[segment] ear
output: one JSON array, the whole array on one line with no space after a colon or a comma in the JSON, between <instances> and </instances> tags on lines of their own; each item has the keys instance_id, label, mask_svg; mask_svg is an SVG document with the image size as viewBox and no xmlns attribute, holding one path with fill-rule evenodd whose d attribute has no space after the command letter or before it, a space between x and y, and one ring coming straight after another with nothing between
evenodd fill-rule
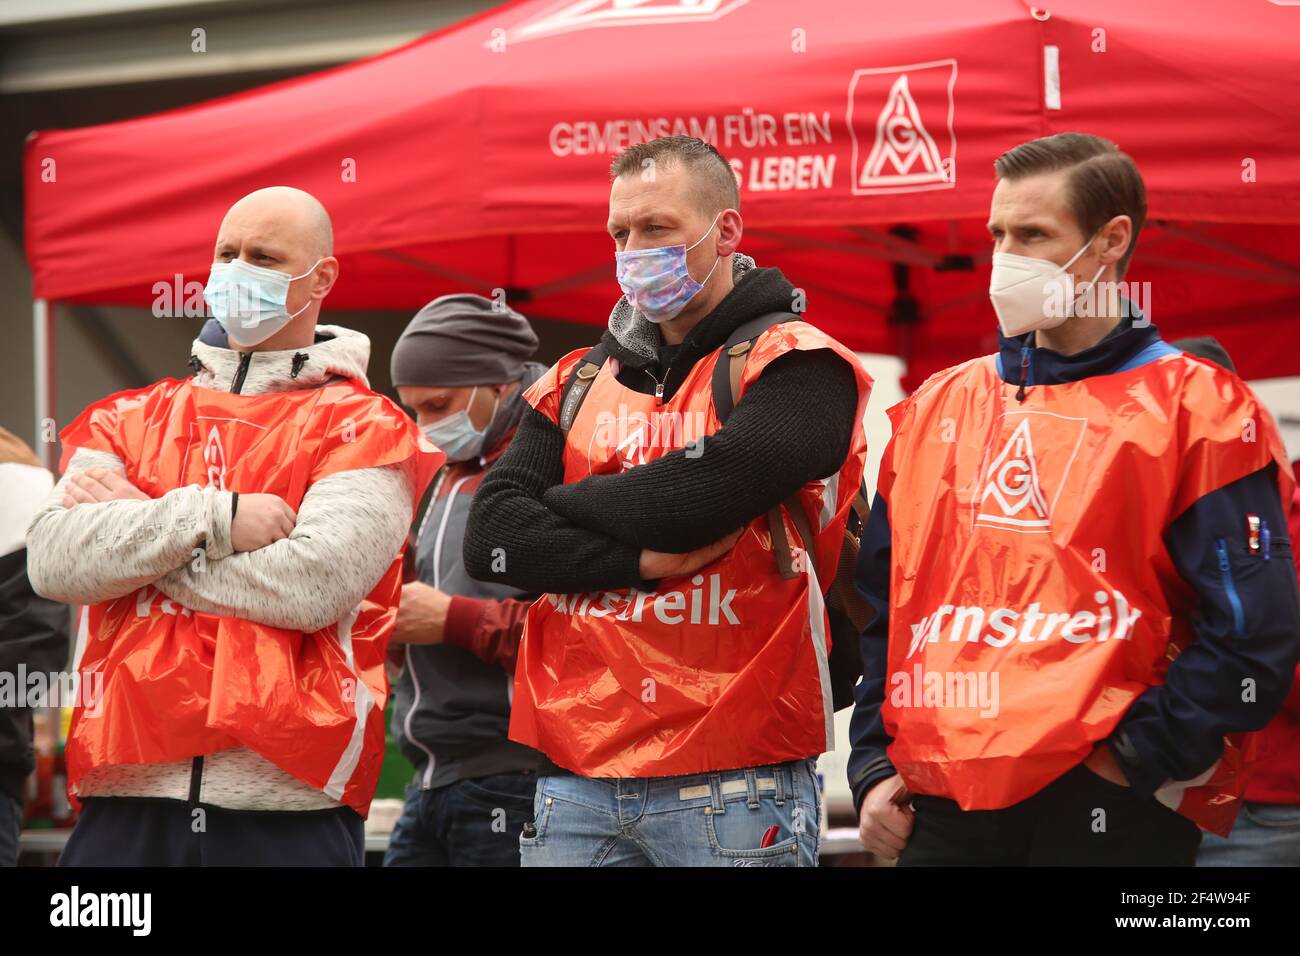
<instances>
[{"instance_id":1,"label":"ear","mask_svg":"<svg viewBox=\"0 0 1300 956\"><path fill-rule=\"evenodd\" d=\"M720 216L718 220L718 232L717 255L724 258L734 253L738 249L743 231L743 222L739 212L733 209L727 209Z\"/></svg>"},{"instance_id":2,"label":"ear","mask_svg":"<svg viewBox=\"0 0 1300 956\"><path fill-rule=\"evenodd\" d=\"M322 259L316 267L313 276L313 283L311 297L318 300L325 298L331 290L339 274L339 264L336 258L329 256Z\"/></svg>"},{"instance_id":3,"label":"ear","mask_svg":"<svg viewBox=\"0 0 1300 956\"><path fill-rule=\"evenodd\" d=\"M1101 263L1108 267L1116 266L1127 251L1132 241L1132 219L1126 215L1120 215L1113 218L1099 230L1098 237L1101 241L1099 257Z\"/></svg>"}]
</instances>

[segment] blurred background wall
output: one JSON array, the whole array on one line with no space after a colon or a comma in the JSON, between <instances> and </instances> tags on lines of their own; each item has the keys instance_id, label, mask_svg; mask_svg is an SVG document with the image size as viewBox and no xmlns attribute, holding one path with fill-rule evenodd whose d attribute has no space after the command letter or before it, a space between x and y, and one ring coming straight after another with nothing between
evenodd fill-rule
<instances>
[{"instance_id":1,"label":"blurred background wall","mask_svg":"<svg viewBox=\"0 0 1300 956\"><path fill-rule=\"evenodd\" d=\"M30 442L35 436L31 286L22 248L23 224L22 159L24 140L35 129L80 127L119 120L202 101L377 54L495 5L493 0L190 0L4 0L0 5L0 329L0 423ZM201 322L196 319L156 319L146 310L60 305L57 310L56 334L57 371L56 424L60 429L88 403L112 391L142 385L166 376L185 374L190 344ZM387 390L387 354L409 315L390 313L340 313L326 310L323 320L367 331L374 341L373 384ZM593 330L554 322L539 328L546 360L589 340ZM192 30L204 29L207 52L192 52Z\"/></svg>"}]
</instances>

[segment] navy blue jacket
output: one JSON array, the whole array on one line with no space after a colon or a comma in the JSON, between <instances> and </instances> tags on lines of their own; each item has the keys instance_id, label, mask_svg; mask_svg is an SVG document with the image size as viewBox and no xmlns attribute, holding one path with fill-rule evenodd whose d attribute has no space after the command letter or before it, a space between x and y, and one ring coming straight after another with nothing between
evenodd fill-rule
<instances>
[{"instance_id":1,"label":"navy blue jacket","mask_svg":"<svg viewBox=\"0 0 1300 956\"><path fill-rule=\"evenodd\" d=\"M1223 734L1261 729L1282 708L1300 656L1300 600L1274 464L1201 497L1165 530L1165 543L1179 573L1199 594L1199 606L1192 623L1196 638L1169 667L1164 685L1150 688L1136 699L1107 741L1134 790L1146 796L1170 780L1190 780L1205 772L1221 757ZM857 807L874 784L896 772L885 753L890 740L880 716L885 692L891 543L887 505L877 494L864 535L854 583L876 610L876 617L860 638L864 674L856 689L850 732L852 750L847 770ZM1023 385L1064 383L1135 368L1172 351L1153 326L1126 319L1099 343L1073 356L1031 346L1033 332L1017 338L1000 337L999 372L1006 383ZM1246 514L1257 514L1270 530L1269 559L1247 552ZM1243 701L1243 681L1254 680L1255 699Z\"/></svg>"}]
</instances>

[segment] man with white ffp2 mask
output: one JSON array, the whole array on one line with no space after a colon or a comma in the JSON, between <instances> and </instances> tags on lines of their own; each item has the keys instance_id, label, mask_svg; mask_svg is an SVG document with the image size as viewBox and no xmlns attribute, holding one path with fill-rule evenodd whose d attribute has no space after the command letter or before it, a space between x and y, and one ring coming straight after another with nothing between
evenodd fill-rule
<instances>
[{"instance_id":1,"label":"man with white ffp2 mask","mask_svg":"<svg viewBox=\"0 0 1300 956\"><path fill-rule=\"evenodd\" d=\"M905 865L1192 865L1203 830L1226 834L1239 807L1252 762L1251 738L1282 706L1300 650L1294 638L1300 621L1284 511L1293 484L1276 427L1245 382L1224 369L1184 356L1118 294L1089 294L1123 278L1146 214L1145 188L1134 160L1100 137L1067 132L1018 145L998 158L989 224L994 250L990 295L1002 332L999 351L938 372L890 412L894 433L880 465L877 497L864 533L855 583L878 613L862 634L863 679L857 686L848 769L865 849ZM931 695L930 675L957 674L992 689L992 705L978 710L960 695Z\"/></svg>"}]
</instances>

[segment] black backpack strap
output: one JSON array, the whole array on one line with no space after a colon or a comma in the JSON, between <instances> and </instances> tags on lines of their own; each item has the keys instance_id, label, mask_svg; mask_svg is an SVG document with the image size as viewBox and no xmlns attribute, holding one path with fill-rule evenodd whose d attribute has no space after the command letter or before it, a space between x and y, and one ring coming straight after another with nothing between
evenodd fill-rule
<instances>
[{"instance_id":1,"label":"black backpack strap","mask_svg":"<svg viewBox=\"0 0 1300 956\"><path fill-rule=\"evenodd\" d=\"M776 312L760 316L745 322L733 330L722 347L723 352L714 367L712 381L712 394L714 407L720 422L724 423L733 409L737 398L746 355L761 334L776 325L788 321L798 320L798 316L788 312Z\"/></svg>"},{"instance_id":2,"label":"black backpack strap","mask_svg":"<svg viewBox=\"0 0 1300 956\"><path fill-rule=\"evenodd\" d=\"M561 400L558 425L562 432L567 435L596 375L608 357L604 344L598 344L589 350L579 361L573 373L565 384Z\"/></svg>"},{"instance_id":3,"label":"black backpack strap","mask_svg":"<svg viewBox=\"0 0 1300 956\"><path fill-rule=\"evenodd\" d=\"M731 332L723 346L712 373L712 397L715 410L720 422L725 423L738 400L742 375L747 356L757 338L777 324L798 319L796 315L784 311L760 316L743 323ZM791 579L802 573L793 564L790 546L781 516L781 506L776 506L768 512L768 523L773 542L773 547L781 577ZM804 541L811 540L806 517L796 497L784 502Z\"/></svg>"}]
</instances>

